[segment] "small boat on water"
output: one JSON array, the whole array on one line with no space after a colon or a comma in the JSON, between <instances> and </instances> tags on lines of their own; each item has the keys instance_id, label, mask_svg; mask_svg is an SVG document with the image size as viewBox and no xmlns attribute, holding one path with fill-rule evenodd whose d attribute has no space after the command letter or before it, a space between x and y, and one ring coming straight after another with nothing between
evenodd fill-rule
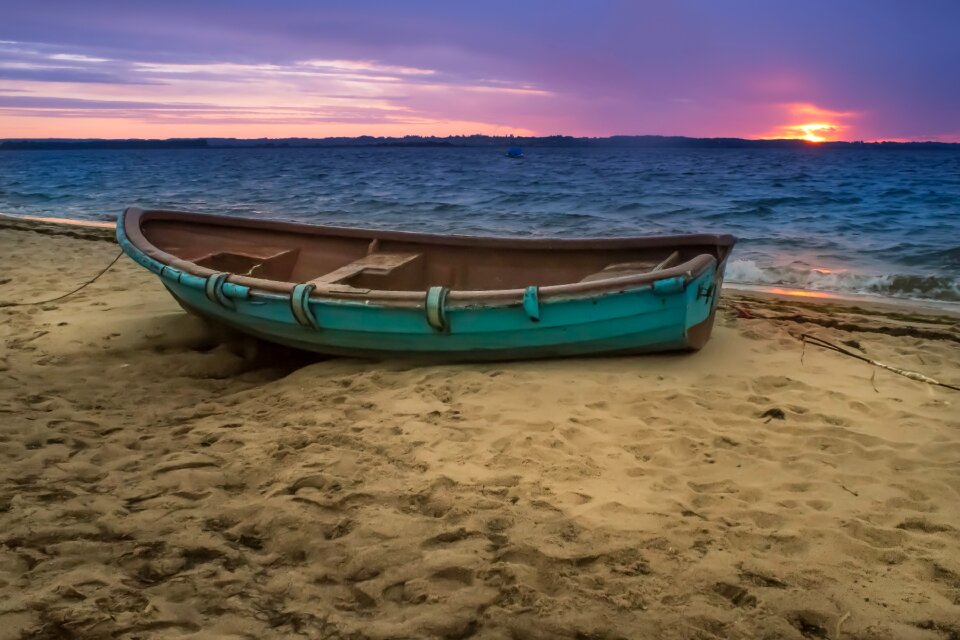
<instances>
[{"instance_id":1,"label":"small boat on water","mask_svg":"<svg viewBox=\"0 0 960 640\"><path fill-rule=\"evenodd\" d=\"M510 158L519 159L524 158L524 153L520 147L510 147L507 151L505 155Z\"/></svg>"},{"instance_id":2,"label":"small boat on water","mask_svg":"<svg viewBox=\"0 0 960 640\"><path fill-rule=\"evenodd\" d=\"M117 238L126 255L153 272L186 310L266 341L325 354L365 357L413 357L465 361L630 353L701 348L711 333L726 260L736 240L729 234L590 239L538 239L484 238L342 228L130 207L117 220Z\"/></svg>"}]
</instances>

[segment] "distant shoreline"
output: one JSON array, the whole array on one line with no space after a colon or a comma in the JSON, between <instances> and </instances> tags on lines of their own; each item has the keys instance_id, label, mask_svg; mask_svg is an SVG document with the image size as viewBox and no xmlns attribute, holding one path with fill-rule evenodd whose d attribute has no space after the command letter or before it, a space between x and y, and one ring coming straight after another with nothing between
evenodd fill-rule
<instances>
[{"instance_id":1,"label":"distant shoreline","mask_svg":"<svg viewBox=\"0 0 960 640\"><path fill-rule=\"evenodd\" d=\"M813 148L850 149L915 150L960 149L960 143L932 142L811 142L800 139L761 140L737 138L695 138L679 136L614 136L597 138L562 136L529 137L472 135L440 137L406 136L401 138L364 136L356 137L316 138L240 139L235 138L145 139L8 139L0 141L0 151L49 150L92 150L215 149L260 148L280 149L291 148L453 148L523 146L537 148L629 148L654 149L809 149Z\"/></svg>"}]
</instances>

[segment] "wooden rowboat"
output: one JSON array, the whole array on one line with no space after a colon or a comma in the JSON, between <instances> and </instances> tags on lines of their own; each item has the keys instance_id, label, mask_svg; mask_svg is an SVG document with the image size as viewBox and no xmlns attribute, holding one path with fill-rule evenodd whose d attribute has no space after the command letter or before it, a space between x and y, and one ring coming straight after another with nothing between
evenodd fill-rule
<instances>
[{"instance_id":1,"label":"wooden rowboat","mask_svg":"<svg viewBox=\"0 0 960 640\"><path fill-rule=\"evenodd\" d=\"M371 357L415 356L453 360L505 359L700 349L710 337L726 259L736 240L727 234L569 240L486 238L338 228L130 207L123 212L117 223L118 242L129 257L160 276L162 283L185 309L264 340L326 354Z\"/></svg>"}]
</instances>

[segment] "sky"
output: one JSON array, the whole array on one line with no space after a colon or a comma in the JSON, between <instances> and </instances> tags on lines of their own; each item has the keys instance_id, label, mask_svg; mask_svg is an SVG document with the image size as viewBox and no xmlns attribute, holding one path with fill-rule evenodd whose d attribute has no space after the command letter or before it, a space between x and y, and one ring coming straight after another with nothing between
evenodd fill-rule
<instances>
[{"instance_id":1,"label":"sky","mask_svg":"<svg viewBox=\"0 0 960 640\"><path fill-rule=\"evenodd\" d=\"M0 138L316 137L487 134L602 136L642 134L823 140L960 140L960 0L673 0L669 2L583 0L431 1L166 0L162 2L33 0L0 2Z\"/></svg>"}]
</instances>

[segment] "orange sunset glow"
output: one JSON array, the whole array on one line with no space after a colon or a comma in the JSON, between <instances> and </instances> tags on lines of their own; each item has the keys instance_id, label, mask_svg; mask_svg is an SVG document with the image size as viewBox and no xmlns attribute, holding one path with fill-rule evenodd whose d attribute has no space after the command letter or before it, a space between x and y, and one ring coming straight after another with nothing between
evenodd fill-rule
<instances>
[{"instance_id":1,"label":"orange sunset glow","mask_svg":"<svg viewBox=\"0 0 960 640\"><path fill-rule=\"evenodd\" d=\"M775 294L786 296L821 299L836 299L840 297L838 294L822 291L775 287L771 287L765 291Z\"/></svg>"},{"instance_id":2,"label":"orange sunset glow","mask_svg":"<svg viewBox=\"0 0 960 640\"><path fill-rule=\"evenodd\" d=\"M849 121L856 118L858 114L853 112L835 111L819 107L809 103L793 103L784 106L786 111L785 118L793 122L779 126L774 130L758 137L765 139L799 139L814 143L838 140L849 139Z\"/></svg>"}]
</instances>

